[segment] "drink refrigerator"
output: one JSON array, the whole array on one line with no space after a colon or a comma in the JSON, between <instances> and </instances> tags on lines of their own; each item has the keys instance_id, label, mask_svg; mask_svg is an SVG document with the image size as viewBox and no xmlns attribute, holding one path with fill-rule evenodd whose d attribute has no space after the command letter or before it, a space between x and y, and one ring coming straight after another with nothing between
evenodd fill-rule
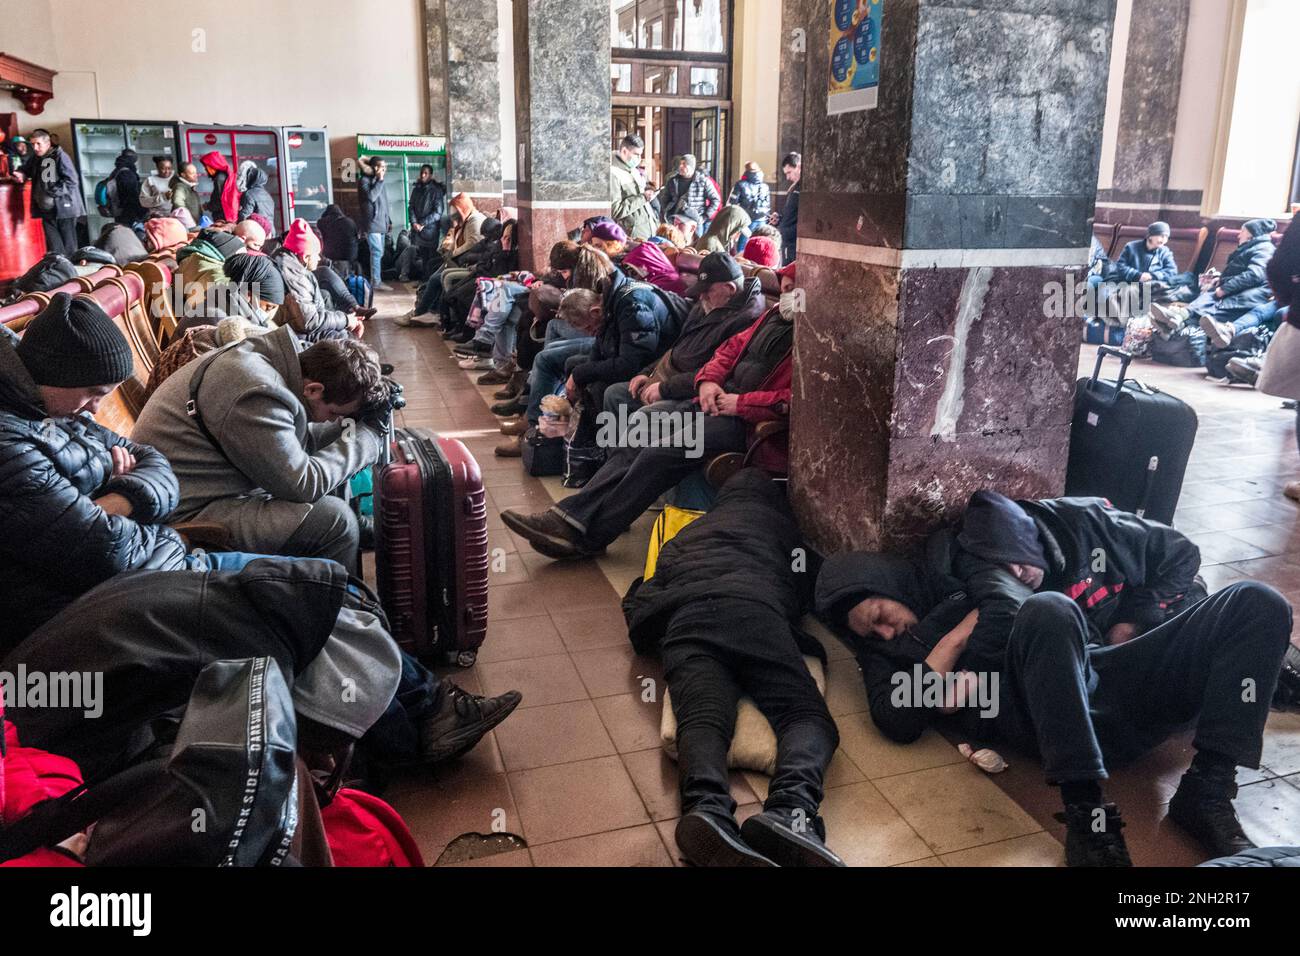
<instances>
[{"instance_id":1,"label":"drink refrigerator","mask_svg":"<svg viewBox=\"0 0 1300 956\"><path fill-rule=\"evenodd\" d=\"M446 187L446 141L444 137L401 134L362 134L357 136L357 156L359 160L372 156L381 156L387 161L388 170L385 176L385 184L395 232L410 226L409 199L412 189L418 179L421 165L432 165L434 178Z\"/></svg>"},{"instance_id":2,"label":"drink refrigerator","mask_svg":"<svg viewBox=\"0 0 1300 956\"><path fill-rule=\"evenodd\" d=\"M282 233L293 218L300 217L314 223L332 199L328 137L325 128L180 124L183 157L198 167L199 179L196 189L205 205L211 196L213 184L199 160L206 153L216 151L228 160L233 174L237 175L240 163L252 159L267 175L266 188L275 204L276 213L274 225L277 233Z\"/></svg>"},{"instance_id":3,"label":"drink refrigerator","mask_svg":"<svg viewBox=\"0 0 1300 956\"><path fill-rule=\"evenodd\" d=\"M97 238L103 226L112 220L99 214L94 198L95 185L113 172L116 158L123 149L130 148L137 153L136 169L142 182L155 171L153 156L162 155L171 157L175 166L179 155L178 125L174 122L106 119L83 119L71 118L73 158L79 172L87 216L90 240Z\"/></svg>"}]
</instances>

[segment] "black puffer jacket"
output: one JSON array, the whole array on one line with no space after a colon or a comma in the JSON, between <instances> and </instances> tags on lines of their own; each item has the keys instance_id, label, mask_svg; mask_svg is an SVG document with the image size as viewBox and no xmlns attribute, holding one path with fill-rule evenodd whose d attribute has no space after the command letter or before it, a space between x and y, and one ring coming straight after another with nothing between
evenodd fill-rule
<instances>
[{"instance_id":1,"label":"black puffer jacket","mask_svg":"<svg viewBox=\"0 0 1300 956\"><path fill-rule=\"evenodd\" d=\"M5 572L0 577L0 602L5 618L0 634L0 651L6 650L86 591L123 571L134 569L177 569L184 566L185 547L176 532L160 524L176 506L180 495L177 480L165 458L152 447L137 444L100 426L87 416L53 419L45 413L38 390L10 342L0 340L0 529L0 558ZM92 500L110 493L122 494L133 506L133 518L109 515ZM113 444L125 447L136 459L136 468L128 475L111 479Z\"/></svg>"},{"instance_id":2,"label":"black puffer jacket","mask_svg":"<svg viewBox=\"0 0 1300 956\"><path fill-rule=\"evenodd\" d=\"M573 369L572 376L580 389L597 382L609 384L629 381L643 368L660 357L673 344L678 331L664 302L651 284L632 280L619 270L614 270L603 301L604 316L589 360Z\"/></svg>"},{"instance_id":3,"label":"black puffer jacket","mask_svg":"<svg viewBox=\"0 0 1300 956\"><path fill-rule=\"evenodd\" d=\"M759 469L747 468L734 475L721 489L713 509L681 530L659 553L654 576L647 581L636 580L622 602L632 644L639 654L655 654L673 613L691 603L712 598L739 599L765 606L794 623L799 619L811 588L810 572L795 573L793 556L802 541L780 485ZM801 651L826 659L822 646L795 628Z\"/></svg>"},{"instance_id":4,"label":"black puffer jacket","mask_svg":"<svg viewBox=\"0 0 1300 956\"><path fill-rule=\"evenodd\" d=\"M266 187L268 181L267 172L256 166L249 169L239 204L239 217L242 221L255 213L260 214L273 223L275 222L275 202Z\"/></svg>"},{"instance_id":5,"label":"black puffer jacket","mask_svg":"<svg viewBox=\"0 0 1300 956\"><path fill-rule=\"evenodd\" d=\"M1266 273L1268 265L1276 250L1270 235L1266 233L1254 237L1237 247L1228 258L1221 276L1219 287L1225 295L1217 304L1217 310L1247 311L1268 301L1271 295Z\"/></svg>"}]
</instances>

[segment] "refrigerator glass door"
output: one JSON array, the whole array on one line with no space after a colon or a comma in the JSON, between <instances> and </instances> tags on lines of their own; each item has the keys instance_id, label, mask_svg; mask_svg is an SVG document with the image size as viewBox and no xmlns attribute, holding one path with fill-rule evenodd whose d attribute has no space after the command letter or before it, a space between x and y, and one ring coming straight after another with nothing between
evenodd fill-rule
<instances>
[{"instance_id":1,"label":"refrigerator glass door","mask_svg":"<svg viewBox=\"0 0 1300 956\"><path fill-rule=\"evenodd\" d=\"M287 126L284 131L284 155L288 157L290 205L293 216L315 223L332 200L330 158L327 132L324 128L313 129Z\"/></svg>"},{"instance_id":2,"label":"refrigerator glass door","mask_svg":"<svg viewBox=\"0 0 1300 956\"><path fill-rule=\"evenodd\" d=\"M100 215L94 197L95 185L113 172L115 159L127 145L125 126L122 122L102 121L80 121L74 123L73 130L76 141L76 153L85 204L90 241L97 239L104 225L112 222L111 218Z\"/></svg>"},{"instance_id":3,"label":"refrigerator glass door","mask_svg":"<svg viewBox=\"0 0 1300 956\"><path fill-rule=\"evenodd\" d=\"M238 161L235 165L236 171L241 163L253 160L267 176L265 187L274 202L275 212L272 218L277 234L284 231L288 224L284 221L286 204L283 194L281 160L279 138L276 131L267 129L254 131L239 131L234 134L235 151Z\"/></svg>"},{"instance_id":4,"label":"refrigerator glass door","mask_svg":"<svg viewBox=\"0 0 1300 956\"><path fill-rule=\"evenodd\" d=\"M215 151L222 155L230 165L233 175L238 175L239 164L246 160L253 160L267 175L266 188L275 203L274 225L277 232L282 232L285 228L280 181L278 131L269 128L253 129L222 127L185 127L184 134L187 156L198 167L199 179L196 189L206 207L212 193L213 183L200 161L203 155Z\"/></svg>"}]
</instances>

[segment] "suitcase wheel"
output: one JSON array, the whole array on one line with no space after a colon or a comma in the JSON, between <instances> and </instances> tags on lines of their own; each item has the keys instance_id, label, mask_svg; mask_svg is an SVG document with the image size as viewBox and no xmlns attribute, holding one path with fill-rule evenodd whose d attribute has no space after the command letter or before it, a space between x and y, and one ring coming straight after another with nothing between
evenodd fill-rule
<instances>
[{"instance_id":1,"label":"suitcase wheel","mask_svg":"<svg viewBox=\"0 0 1300 956\"><path fill-rule=\"evenodd\" d=\"M474 665L477 655L476 650L463 650L454 654L453 659L454 665L464 668L468 668Z\"/></svg>"}]
</instances>

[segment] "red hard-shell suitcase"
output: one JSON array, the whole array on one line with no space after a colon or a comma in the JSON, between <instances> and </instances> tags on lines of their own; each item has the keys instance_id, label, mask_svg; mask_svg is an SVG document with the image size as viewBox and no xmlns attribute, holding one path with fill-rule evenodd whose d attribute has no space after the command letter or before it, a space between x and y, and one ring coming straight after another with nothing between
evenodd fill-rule
<instances>
[{"instance_id":1,"label":"red hard-shell suitcase","mask_svg":"<svg viewBox=\"0 0 1300 956\"><path fill-rule=\"evenodd\" d=\"M471 666L486 634L488 598L487 578L489 566L485 494L477 461L460 441L441 437L423 429L396 429L391 448L391 461L376 468L374 495L376 577L381 601L389 618L392 634L403 648L423 659L442 657L463 666Z\"/></svg>"}]
</instances>

